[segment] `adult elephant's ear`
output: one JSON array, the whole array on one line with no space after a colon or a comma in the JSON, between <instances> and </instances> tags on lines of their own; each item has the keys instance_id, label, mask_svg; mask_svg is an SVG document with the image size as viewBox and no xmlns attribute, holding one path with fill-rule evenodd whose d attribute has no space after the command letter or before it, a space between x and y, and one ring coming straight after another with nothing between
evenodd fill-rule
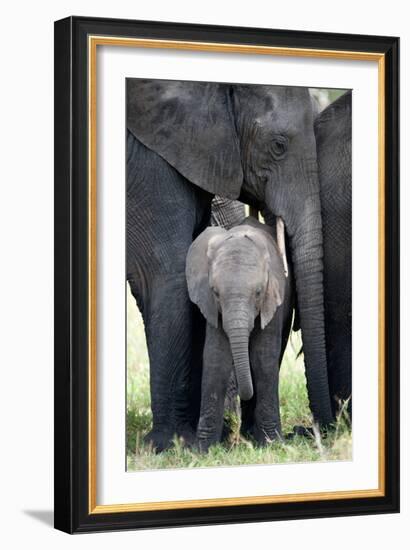
<instances>
[{"instance_id":1,"label":"adult elephant's ear","mask_svg":"<svg viewBox=\"0 0 410 550\"><path fill-rule=\"evenodd\" d=\"M212 291L209 285L209 264L211 260L209 257L210 250L219 242L223 239L226 234L226 230L219 227L209 227L197 237L191 245L188 251L186 262L186 274L189 297L199 308L201 312L209 323L217 329L218 323L218 310L216 301Z\"/></svg>"},{"instance_id":2,"label":"adult elephant's ear","mask_svg":"<svg viewBox=\"0 0 410 550\"><path fill-rule=\"evenodd\" d=\"M127 79L127 125L132 134L147 147L157 153L186 178L208 192L234 199L239 196L243 180L238 136L236 132L233 112L231 107L230 86L226 84L157 80Z\"/></svg>"}]
</instances>

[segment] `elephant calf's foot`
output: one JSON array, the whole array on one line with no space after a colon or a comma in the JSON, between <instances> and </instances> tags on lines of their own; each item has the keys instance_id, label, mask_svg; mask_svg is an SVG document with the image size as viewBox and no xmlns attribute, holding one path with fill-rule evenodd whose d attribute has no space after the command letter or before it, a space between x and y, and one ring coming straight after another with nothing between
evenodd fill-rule
<instances>
[{"instance_id":1,"label":"elephant calf's foot","mask_svg":"<svg viewBox=\"0 0 410 550\"><path fill-rule=\"evenodd\" d=\"M221 437L216 434L212 433L212 434L203 434L198 433L197 436L197 445L196 445L200 453L207 453L212 445L215 445L220 443L221 441Z\"/></svg>"},{"instance_id":2,"label":"elephant calf's foot","mask_svg":"<svg viewBox=\"0 0 410 550\"><path fill-rule=\"evenodd\" d=\"M212 445L217 443L216 441L210 440L206 440L200 439L198 440L197 441L197 449L198 449L200 453L204 454L208 453L209 450Z\"/></svg>"}]
</instances>

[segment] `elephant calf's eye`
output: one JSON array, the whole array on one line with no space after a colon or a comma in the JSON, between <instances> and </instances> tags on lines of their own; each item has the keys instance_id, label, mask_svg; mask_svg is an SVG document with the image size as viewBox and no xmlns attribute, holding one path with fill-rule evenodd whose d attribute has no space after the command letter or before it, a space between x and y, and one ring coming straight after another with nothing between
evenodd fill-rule
<instances>
[{"instance_id":1,"label":"elephant calf's eye","mask_svg":"<svg viewBox=\"0 0 410 550\"><path fill-rule=\"evenodd\" d=\"M257 298L259 298L261 296L262 290L261 288L257 288L255 293Z\"/></svg>"},{"instance_id":2,"label":"elephant calf's eye","mask_svg":"<svg viewBox=\"0 0 410 550\"><path fill-rule=\"evenodd\" d=\"M212 290L214 294L217 298L219 297L219 293L217 289L214 287L212 287Z\"/></svg>"},{"instance_id":3,"label":"elephant calf's eye","mask_svg":"<svg viewBox=\"0 0 410 550\"><path fill-rule=\"evenodd\" d=\"M280 159L283 158L287 151L288 145L288 139L284 136L275 136L272 142L272 150L274 155L276 159Z\"/></svg>"}]
</instances>

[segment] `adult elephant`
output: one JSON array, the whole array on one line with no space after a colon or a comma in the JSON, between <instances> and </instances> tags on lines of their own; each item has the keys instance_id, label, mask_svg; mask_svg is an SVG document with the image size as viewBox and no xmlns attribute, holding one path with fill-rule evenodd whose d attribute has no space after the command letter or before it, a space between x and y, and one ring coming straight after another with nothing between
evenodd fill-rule
<instances>
[{"instance_id":1,"label":"adult elephant","mask_svg":"<svg viewBox=\"0 0 410 550\"><path fill-rule=\"evenodd\" d=\"M236 201L217 196L215 196L211 205L211 217L210 224L213 226L218 226L228 230L235 226L240 224L245 220L246 216L244 204L238 201Z\"/></svg>"},{"instance_id":2,"label":"adult elephant","mask_svg":"<svg viewBox=\"0 0 410 550\"><path fill-rule=\"evenodd\" d=\"M348 91L319 114L315 121L315 132L317 143L318 166L322 212L324 252L324 287L326 340L329 386L333 412L336 414L342 403L350 398L348 409L351 413L352 373L352 335L351 322L352 300L352 168L351 91Z\"/></svg>"},{"instance_id":3,"label":"adult elephant","mask_svg":"<svg viewBox=\"0 0 410 550\"><path fill-rule=\"evenodd\" d=\"M312 106L308 90L303 88L129 79L127 86L127 273L132 292L142 313L145 325L150 362L151 402L153 417L153 428L146 438L158 450L166 448L175 432L189 438L197 422L199 410L199 386L204 329L199 313L189 301L185 278L186 253L192 241L209 223L211 202L214 195L240 200L260 209L268 208L271 213L283 218L289 238L294 269L304 347L310 405L315 419L325 426L333 420L328 387L324 325L322 263L322 226Z\"/></svg>"}]
</instances>

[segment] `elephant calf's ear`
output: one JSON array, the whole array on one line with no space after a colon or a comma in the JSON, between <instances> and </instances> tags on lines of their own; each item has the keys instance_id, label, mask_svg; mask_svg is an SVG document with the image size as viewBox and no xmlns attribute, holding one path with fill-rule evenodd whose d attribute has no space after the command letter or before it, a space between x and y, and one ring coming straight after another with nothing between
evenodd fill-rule
<instances>
[{"instance_id":1,"label":"elephant calf's ear","mask_svg":"<svg viewBox=\"0 0 410 550\"><path fill-rule=\"evenodd\" d=\"M186 266L186 276L189 296L192 302L196 304L208 322L214 327L218 328L218 310L215 298L209 284L209 273L208 246L211 239L214 243L216 238L221 237L227 232L219 227L209 227L197 237L190 247L187 255Z\"/></svg>"},{"instance_id":2,"label":"elephant calf's ear","mask_svg":"<svg viewBox=\"0 0 410 550\"><path fill-rule=\"evenodd\" d=\"M264 300L262 304L260 315L261 319L261 328L264 329L269 323L271 321L276 310L283 302L283 289L281 289L279 283L277 279L273 274L271 270L269 270L267 288L265 294Z\"/></svg>"}]
</instances>

